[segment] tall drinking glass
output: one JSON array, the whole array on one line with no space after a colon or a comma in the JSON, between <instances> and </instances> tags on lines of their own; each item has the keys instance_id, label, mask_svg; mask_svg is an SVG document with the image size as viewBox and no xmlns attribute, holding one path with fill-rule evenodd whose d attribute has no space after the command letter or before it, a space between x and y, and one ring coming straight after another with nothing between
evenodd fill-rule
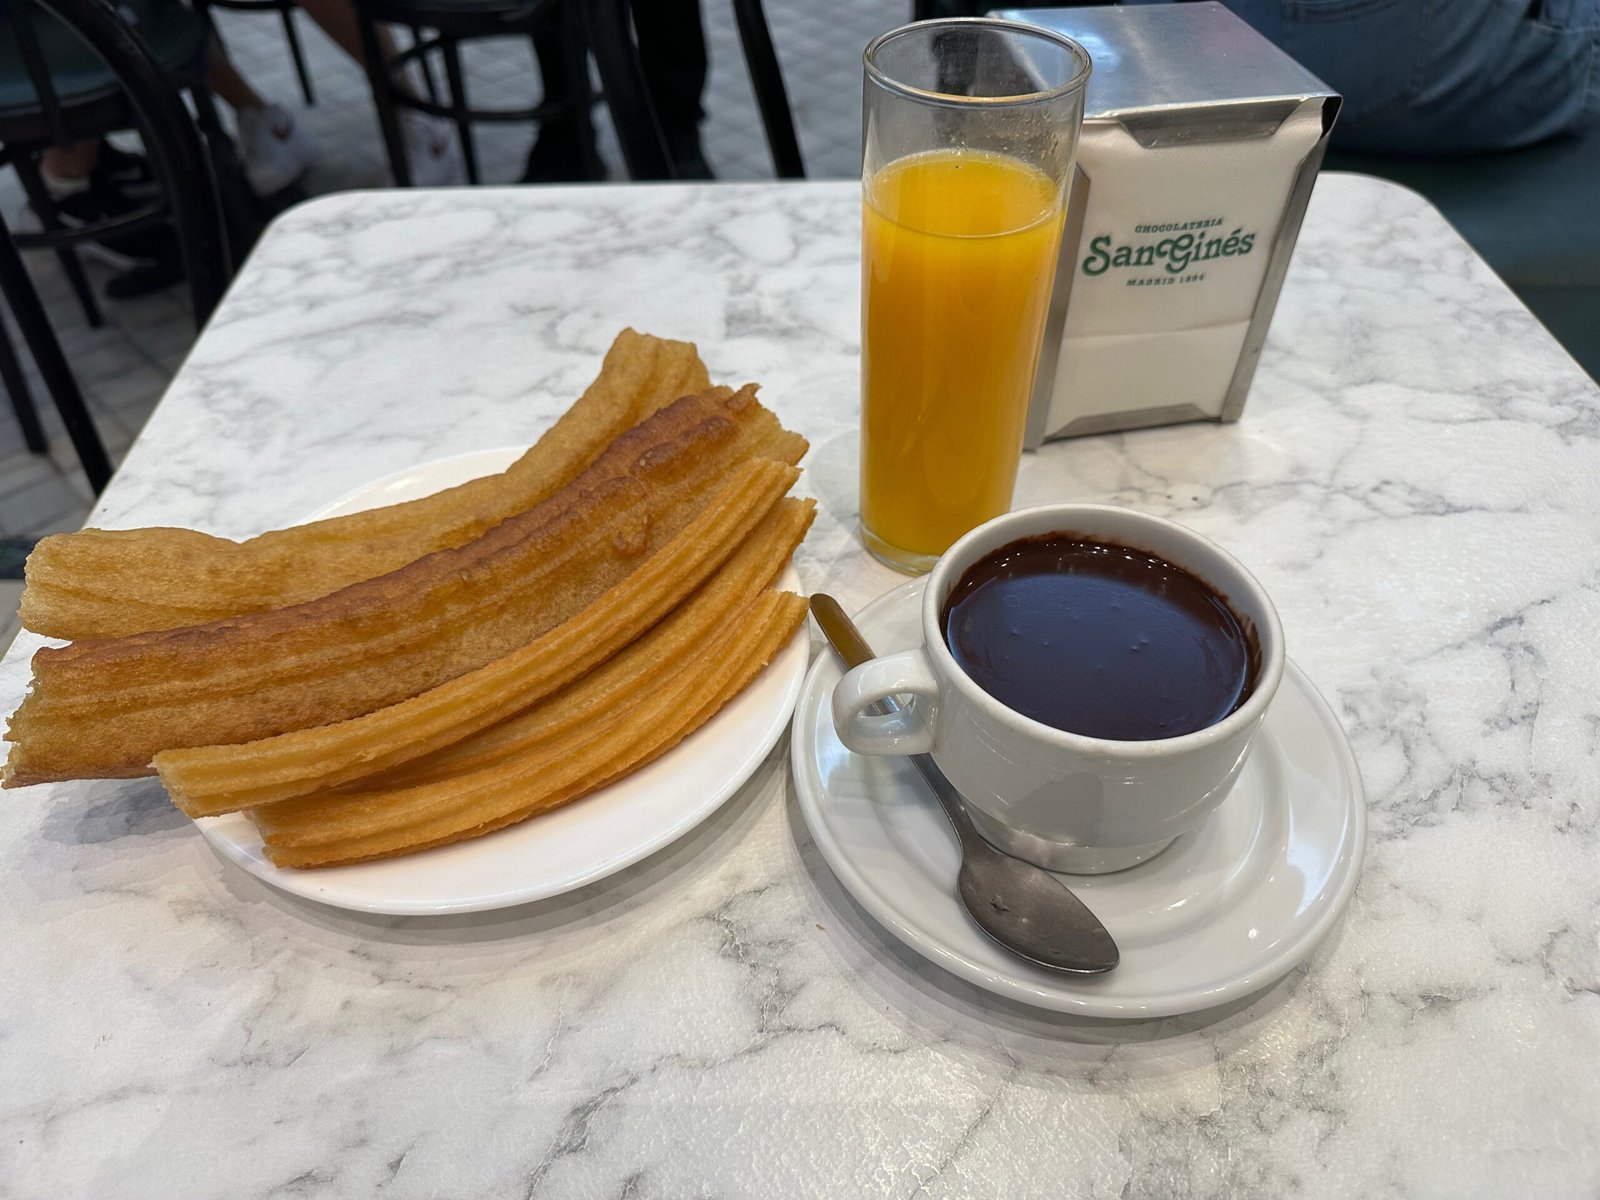
<instances>
[{"instance_id":1,"label":"tall drinking glass","mask_svg":"<svg viewBox=\"0 0 1600 1200\"><path fill-rule=\"evenodd\" d=\"M900 570L925 571L962 533L1009 509L1050 295L1091 63L1081 45L1047 30L985 18L922 21L879 36L866 47L864 95L861 522L864 544L876 557Z\"/></svg>"}]
</instances>

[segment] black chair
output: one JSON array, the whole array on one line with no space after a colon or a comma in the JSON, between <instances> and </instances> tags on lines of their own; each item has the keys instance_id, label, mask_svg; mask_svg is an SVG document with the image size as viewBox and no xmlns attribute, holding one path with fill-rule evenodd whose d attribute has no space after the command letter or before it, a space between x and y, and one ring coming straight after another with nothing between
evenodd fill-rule
<instances>
[{"instance_id":1,"label":"black chair","mask_svg":"<svg viewBox=\"0 0 1600 1200\"><path fill-rule=\"evenodd\" d=\"M306 105L316 104L312 81L295 21L297 6L294 0L207 0L197 6L212 33L217 33L210 15L210 8L246 12L277 12L280 17L292 60Z\"/></svg>"},{"instance_id":2,"label":"black chair","mask_svg":"<svg viewBox=\"0 0 1600 1200\"><path fill-rule=\"evenodd\" d=\"M16 165L47 143L64 144L121 129L137 128L162 193L160 204L118 220L114 228L129 229L169 218L175 229L197 327L204 323L220 299L231 275L228 239L208 149L227 144L213 120L214 139L203 140L175 84L169 64L162 61L105 0L7 0L4 14L33 94L31 106L11 87L0 110L0 156ZM96 494L111 475L110 462L18 250L20 242L0 219L0 288ZM0 370L31 450L43 451L44 439L9 338L0 329ZM81 231L49 230L29 238L30 244L58 247L105 232L103 228ZM203 88L190 89L202 118L210 104Z\"/></svg>"},{"instance_id":3,"label":"black chair","mask_svg":"<svg viewBox=\"0 0 1600 1200\"><path fill-rule=\"evenodd\" d=\"M602 89L630 175L637 180L668 180L680 177L650 96L633 31L629 0L582 0L588 39L599 71ZM778 178L804 178L805 172L786 89L761 0L731 0L746 64Z\"/></svg>"},{"instance_id":4,"label":"black chair","mask_svg":"<svg viewBox=\"0 0 1600 1200\"><path fill-rule=\"evenodd\" d=\"M69 127L93 129L91 136L126 123L126 105L108 69L77 36L53 18L27 19L27 5L8 5L0 23L0 144L6 148L2 160L13 166L44 231L43 236L16 233L17 244L24 249L42 246L53 249L91 327L102 325L101 315L74 247L82 240L66 235L36 163L37 150L49 143L65 144ZM204 29L194 15L180 6L161 6L149 12L147 34L164 66L176 75L198 72L204 52ZM52 94L73 109L71 122L57 118L61 104L48 107L35 82L41 76L52 81ZM139 225L130 219L125 226L109 227L104 232L114 234Z\"/></svg>"},{"instance_id":5,"label":"black chair","mask_svg":"<svg viewBox=\"0 0 1600 1200\"><path fill-rule=\"evenodd\" d=\"M577 124L583 145L591 145L593 95L590 89L581 16L561 0L355 0L366 66L395 183L410 187L411 177L397 111L405 107L448 119L456 125L469 182L481 182L471 126L477 122L541 122L568 112ZM544 96L536 106L513 109L481 109L471 107L460 59L461 42L489 37L532 36L552 20L559 21L569 77L576 83L571 96ZM378 23L409 28L414 36L413 45L385 64L377 33ZM420 66L427 95L415 96L396 86L397 79L412 62ZM442 65L449 95L440 96L432 70L435 60Z\"/></svg>"}]
</instances>

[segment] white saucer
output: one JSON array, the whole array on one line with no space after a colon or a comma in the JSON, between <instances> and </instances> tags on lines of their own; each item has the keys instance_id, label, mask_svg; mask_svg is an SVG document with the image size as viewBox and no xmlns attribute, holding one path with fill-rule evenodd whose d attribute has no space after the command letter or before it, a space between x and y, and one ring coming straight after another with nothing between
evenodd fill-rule
<instances>
[{"instance_id":1,"label":"white saucer","mask_svg":"<svg viewBox=\"0 0 1600 1200\"><path fill-rule=\"evenodd\" d=\"M213 848L254 876L284 891L333 906L371 913L433 915L503 908L563 893L614 873L678 839L721 807L760 766L787 726L807 669L810 633L803 627L761 674L710 721L674 749L632 775L560 809L479 838L399 858L313 870L281 869L265 858L258 832L242 813L196 822ZM423 496L504 468L525 449L511 447L452 456L377 480L308 516L309 521ZM777 586L799 592L800 580L791 565Z\"/></svg>"},{"instance_id":2,"label":"white saucer","mask_svg":"<svg viewBox=\"0 0 1600 1200\"><path fill-rule=\"evenodd\" d=\"M1062 877L1107 926L1122 951L1121 965L1107 975L1085 978L1058 975L1015 958L986 938L962 909L954 891L959 862L955 836L914 770L902 759L864 757L846 751L834 732L829 699L841 672L837 658L825 652L812 666L797 706L791 748L799 804L812 835L842 885L871 915L911 948L944 969L994 993L1052 1010L1106 1018L1151 1018L1205 1009L1262 989L1302 961L1333 924L1354 890L1364 853L1366 819L1362 782L1346 737L1333 713L1301 671L1291 663L1234 791L1203 825L1148 862L1113 875ZM924 579L904 584L870 604L855 618L865 637L880 655L921 644L920 605Z\"/></svg>"}]
</instances>

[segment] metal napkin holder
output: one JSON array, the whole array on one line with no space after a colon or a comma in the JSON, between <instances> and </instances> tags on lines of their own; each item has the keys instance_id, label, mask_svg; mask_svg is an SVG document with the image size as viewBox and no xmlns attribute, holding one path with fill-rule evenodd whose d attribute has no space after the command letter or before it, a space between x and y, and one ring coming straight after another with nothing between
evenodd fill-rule
<instances>
[{"instance_id":1,"label":"metal napkin holder","mask_svg":"<svg viewBox=\"0 0 1600 1200\"><path fill-rule=\"evenodd\" d=\"M1219 415L1207 413L1192 404L1156 405L1083 416L1054 431L1046 431L1069 307L1080 256L1084 216L1093 182L1080 168L1075 175L1024 442L1031 449L1046 440L1201 420L1236 422L1241 415L1342 97L1218 2L1119 7L1001 10L992 15L1057 31L1085 46L1095 64L1086 95L1085 125L1116 123L1140 144L1150 148L1228 142L1271 136L1286 120L1310 106L1319 111L1322 133L1295 174L1238 360Z\"/></svg>"}]
</instances>

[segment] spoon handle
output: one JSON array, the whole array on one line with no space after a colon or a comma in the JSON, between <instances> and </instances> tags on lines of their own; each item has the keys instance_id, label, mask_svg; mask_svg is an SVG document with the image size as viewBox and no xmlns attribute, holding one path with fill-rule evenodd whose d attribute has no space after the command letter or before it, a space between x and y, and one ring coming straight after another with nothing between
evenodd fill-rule
<instances>
[{"instance_id":1,"label":"spoon handle","mask_svg":"<svg viewBox=\"0 0 1600 1200\"><path fill-rule=\"evenodd\" d=\"M811 610L828 641L848 669L875 658L874 652L835 598L825 593L816 593L810 599ZM919 772L934 794L962 844L964 853L969 852L971 840L979 837L968 816L959 793L927 753L906 756ZM873 705L871 710L881 715L899 711L906 707L890 697Z\"/></svg>"},{"instance_id":2,"label":"spoon handle","mask_svg":"<svg viewBox=\"0 0 1600 1200\"><path fill-rule=\"evenodd\" d=\"M874 652L835 598L825 593L815 593L810 598L811 611L835 652L849 669L875 658ZM901 706L895 704L888 711Z\"/></svg>"}]
</instances>

